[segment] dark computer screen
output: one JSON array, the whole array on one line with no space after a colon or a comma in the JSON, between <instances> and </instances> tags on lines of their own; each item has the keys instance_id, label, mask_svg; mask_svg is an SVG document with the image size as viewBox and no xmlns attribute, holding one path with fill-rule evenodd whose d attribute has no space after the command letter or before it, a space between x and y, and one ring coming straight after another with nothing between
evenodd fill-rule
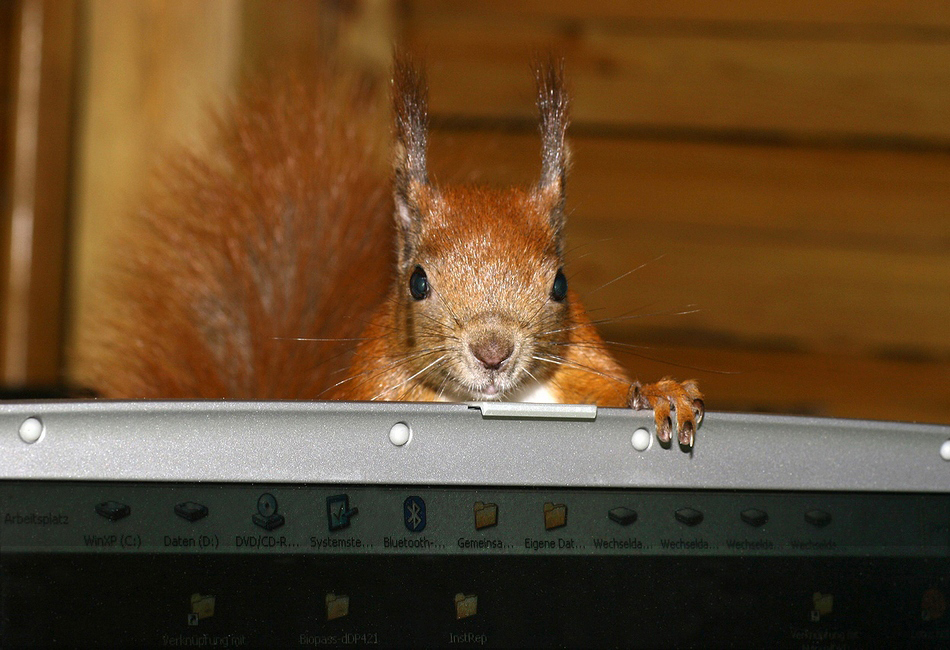
<instances>
[{"instance_id":1,"label":"dark computer screen","mask_svg":"<svg viewBox=\"0 0 950 650\"><path fill-rule=\"evenodd\" d=\"M480 487L3 481L2 490L2 610L0 636L3 647L510 647L624 647L935 648L950 645L950 494L925 494Z\"/></svg>"}]
</instances>

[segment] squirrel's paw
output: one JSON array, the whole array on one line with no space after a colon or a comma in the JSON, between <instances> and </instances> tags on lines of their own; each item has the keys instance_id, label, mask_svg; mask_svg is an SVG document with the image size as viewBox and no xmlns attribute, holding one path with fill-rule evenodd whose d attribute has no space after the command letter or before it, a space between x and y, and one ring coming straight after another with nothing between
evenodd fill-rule
<instances>
[{"instance_id":1,"label":"squirrel's paw","mask_svg":"<svg viewBox=\"0 0 950 650\"><path fill-rule=\"evenodd\" d=\"M673 411L675 413L675 430L678 435L678 442L682 447L693 448L696 431L702 421L705 409L702 395L696 382L692 380L680 382L667 378L655 383L642 385L638 381L632 385L629 406L635 409L653 409L655 416L656 430L659 441L665 445L670 443L674 429Z\"/></svg>"}]
</instances>

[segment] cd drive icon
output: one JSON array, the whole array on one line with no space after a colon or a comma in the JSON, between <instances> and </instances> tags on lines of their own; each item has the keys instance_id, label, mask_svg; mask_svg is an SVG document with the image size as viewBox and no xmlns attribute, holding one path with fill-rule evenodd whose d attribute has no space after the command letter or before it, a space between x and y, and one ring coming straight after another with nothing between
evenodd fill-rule
<instances>
[{"instance_id":1,"label":"cd drive icon","mask_svg":"<svg viewBox=\"0 0 950 650\"><path fill-rule=\"evenodd\" d=\"M254 524L266 530L271 531L285 524L284 516L277 512L278 508L277 500L273 495L266 493L260 496L257 505L258 512L251 517Z\"/></svg>"}]
</instances>

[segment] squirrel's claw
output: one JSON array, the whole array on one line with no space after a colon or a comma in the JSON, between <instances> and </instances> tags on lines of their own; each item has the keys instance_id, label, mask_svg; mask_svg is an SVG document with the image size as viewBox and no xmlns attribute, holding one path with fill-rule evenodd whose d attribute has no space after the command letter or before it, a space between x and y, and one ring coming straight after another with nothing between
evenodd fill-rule
<instances>
[{"instance_id":1,"label":"squirrel's claw","mask_svg":"<svg viewBox=\"0 0 950 650\"><path fill-rule=\"evenodd\" d=\"M702 395L695 380L680 382L670 379L664 379L653 384L641 385L638 381L632 385L629 406L635 409L650 409L654 411L657 437L661 444L666 445L670 444L674 431L673 413L675 412L675 429L679 445L690 450L694 446L696 431L703 420L705 409Z\"/></svg>"}]
</instances>

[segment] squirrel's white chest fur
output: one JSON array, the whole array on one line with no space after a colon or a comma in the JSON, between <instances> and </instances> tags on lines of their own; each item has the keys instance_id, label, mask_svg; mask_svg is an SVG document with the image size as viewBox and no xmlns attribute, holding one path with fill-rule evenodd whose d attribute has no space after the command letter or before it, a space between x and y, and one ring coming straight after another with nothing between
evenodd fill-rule
<instances>
[{"instance_id":1,"label":"squirrel's white chest fur","mask_svg":"<svg viewBox=\"0 0 950 650\"><path fill-rule=\"evenodd\" d=\"M529 403L556 403L559 401L553 396L546 383L533 383L526 386L505 401Z\"/></svg>"},{"instance_id":2,"label":"squirrel's white chest fur","mask_svg":"<svg viewBox=\"0 0 950 650\"><path fill-rule=\"evenodd\" d=\"M538 382L533 382L526 385L519 390L505 397L503 401L527 403L559 403L550 390L547 384ZM462 402L471 400L462 399L456 396L444 394L440 396L439 401L446 402Z\"/></svg>"}]
</instances>

